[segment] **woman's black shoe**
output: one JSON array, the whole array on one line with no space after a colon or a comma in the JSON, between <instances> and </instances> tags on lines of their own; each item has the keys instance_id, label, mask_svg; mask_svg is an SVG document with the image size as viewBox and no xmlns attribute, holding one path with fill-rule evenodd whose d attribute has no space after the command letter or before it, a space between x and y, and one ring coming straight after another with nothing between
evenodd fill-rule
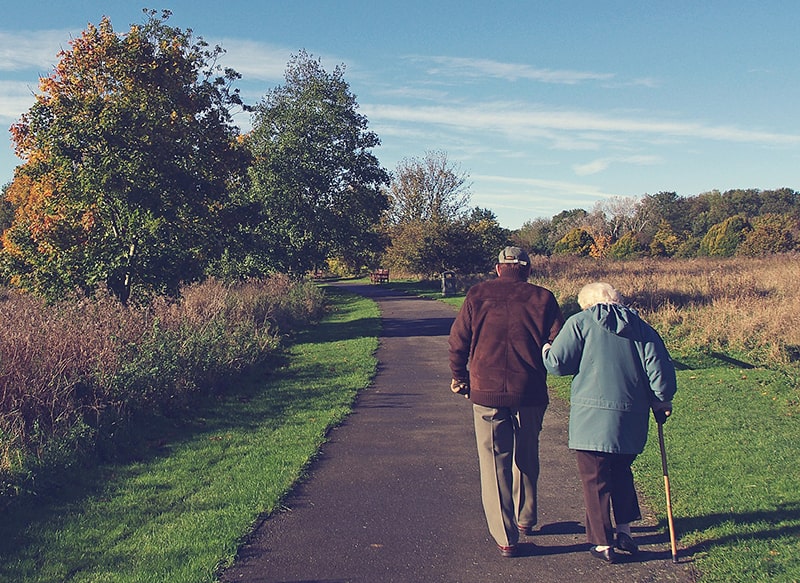
<instances>
[{"instance_id":1,"label":"woman's black shoe","mask_svg":"<svg viewBox=\"0 0 800 583\"><path fill-rule=\"evenodd\" d=\"M632 537L624 533L618 533L616 541L616 548L631 554L631 555L635 555L639 552L639 548L632 538Z\"/></svg>"}]
</instances>

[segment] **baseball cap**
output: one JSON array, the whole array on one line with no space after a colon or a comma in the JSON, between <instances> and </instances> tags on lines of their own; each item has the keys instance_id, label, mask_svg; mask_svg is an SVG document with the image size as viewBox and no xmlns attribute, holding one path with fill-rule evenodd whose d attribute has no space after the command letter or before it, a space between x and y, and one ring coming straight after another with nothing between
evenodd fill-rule
<instances>
[{"instance_id":1,"label":"baseball cap","mask_svg":"<svg viewBox=\"0 0 800 583\"><path fill-rule=\"evenodd\" d=\"M499 253L498 260L498 264L512 264L529 265L529 258L526 252L519 247L511 246L507 246Z\"/></svg>"}]
</instances>

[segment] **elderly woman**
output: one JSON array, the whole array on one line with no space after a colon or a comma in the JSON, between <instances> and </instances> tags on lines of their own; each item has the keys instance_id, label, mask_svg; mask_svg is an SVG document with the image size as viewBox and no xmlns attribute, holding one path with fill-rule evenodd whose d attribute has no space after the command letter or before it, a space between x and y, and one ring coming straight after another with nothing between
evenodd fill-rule
<instances>
[{"instance_id":1,"label":"elderly woman","mask_svg":"<svg viewBox=\"0 0 800 583\"><path fill-rule=\"evenodd\" d=\"M545 344L542 351L545 368L554 375L574 375L571 387L569 430L569 448L575 452L584 495L587 538L592 556L611 563L617 560L616 548L632 555L639 550L631 536L630 523L641 518L631 467L634 460L643 450L647 439L649 415L651 408L658 423L663 423L672 410L672 399L677 387L674 366L662 340L654 329L640 318L636 311L623 305L620 295L610 284L598 282L585 285L578 294L578 302L582 311L569 318L551 345ZM617 535L615 541L611 518L612 505Z\"/></svg>"}]
</instances>

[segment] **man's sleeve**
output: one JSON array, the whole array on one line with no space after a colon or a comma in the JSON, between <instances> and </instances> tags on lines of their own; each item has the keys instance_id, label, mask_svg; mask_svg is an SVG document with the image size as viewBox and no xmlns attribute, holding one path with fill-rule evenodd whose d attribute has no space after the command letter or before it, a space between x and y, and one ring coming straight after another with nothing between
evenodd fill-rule
<instances>
[{"instance_id":1,"label":"man's sleeve","mask_svg":"<svg viewBox=\"0 0 800 583\"><path fill-rule=\"evenodd\" d=\"M449 359L452 377L454 379L465 381L469 378L467 366L471 341L471 327L469 319L469 310L465 302L458 314L451 328L449 339Z\"/></svg>"},{"instance_id":2,"label":"man's sleeve","mask_svg":"<svg viewBox=\"0 0 800 583\"><path fill-rule=\"evenodd\" d=\"M557 301L553 295L552 298L552 305L551 312L553 313L552 322L547 341L552 344L553 341L563 326L565 320L561 309Z\"/></svg>"}]
</instances>

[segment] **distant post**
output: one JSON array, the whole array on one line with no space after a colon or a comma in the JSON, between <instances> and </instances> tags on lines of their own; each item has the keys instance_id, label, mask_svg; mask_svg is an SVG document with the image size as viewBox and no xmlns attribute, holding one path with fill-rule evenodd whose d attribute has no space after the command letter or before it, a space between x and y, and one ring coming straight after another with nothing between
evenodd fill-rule
<instances>
[{"instance_id":1,"label":"distant post","mask_svg":"<svg viewBox=\"0 0 800 583\"><path fill-rule=\"evenodd\" d=\"M451 271L444 271L441 275L441 290L442 296L446 297L455 295L456 291L456 281L455 272Z\"/></svg>"}]
</instances>

